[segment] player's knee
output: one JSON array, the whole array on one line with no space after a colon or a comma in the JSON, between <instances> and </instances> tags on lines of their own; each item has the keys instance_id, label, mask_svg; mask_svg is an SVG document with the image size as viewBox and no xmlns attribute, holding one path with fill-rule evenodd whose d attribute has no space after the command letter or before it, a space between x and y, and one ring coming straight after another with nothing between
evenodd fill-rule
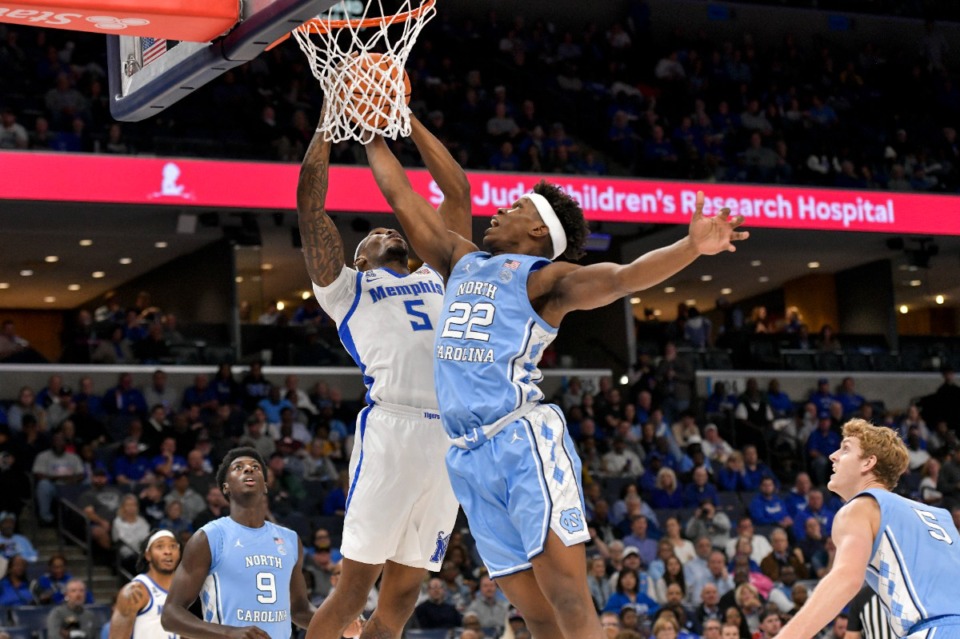
<instances>
[{"instance_id":1,"label":"player's knee","mask_svg":"<svg viewBox=\"0 0 960 639\"><path fill-rule=\"evenodd\" d=\"M551 588L545 594L558 619L580 619L585 615L595 611L592 601L586 599L577 591L573 591L563 588Z\"/></svg>"}]
</instances>

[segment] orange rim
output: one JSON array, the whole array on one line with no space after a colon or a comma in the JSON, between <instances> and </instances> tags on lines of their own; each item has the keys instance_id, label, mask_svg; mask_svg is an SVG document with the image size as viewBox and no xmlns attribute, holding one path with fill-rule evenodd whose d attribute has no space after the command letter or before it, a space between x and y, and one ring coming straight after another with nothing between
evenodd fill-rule
<instances>
[{"instance_id":1,"label":"orange rim","mask_svg":"<svg viewBox=\"0 0 960 639\"><path fill-rule=\"evenodd\" d=\"M376 17L363 19L341 20L325 20L318 18L312 18L295 29L303 32L325 34L335 30L346 28L356 29L367 28L405 22L418 17L425 11L433 7L437 0L427 0L418 7L408 11L388 16ZM289 32L265 48L266 52L290 38Z\"/></svg>"}]
</instances>

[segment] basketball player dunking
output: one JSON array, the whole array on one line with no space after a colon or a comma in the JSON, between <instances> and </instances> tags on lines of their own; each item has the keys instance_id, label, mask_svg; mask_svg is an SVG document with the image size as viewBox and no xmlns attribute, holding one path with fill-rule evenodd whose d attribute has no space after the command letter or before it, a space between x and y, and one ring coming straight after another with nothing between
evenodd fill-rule
<instances>
[{"instance_id":1,"label":"basketball player dunking","mask_svg":"<svg viewBox=\"0 0 960 639\"><path fill-rule=\"evenodd\" d=\"M186 544L182 562L175 572L161 619L164 630L192 639L290 639L292 622L303 629L308 626L314 610L308 599L302 568L303 549L296 532L267 521L267 494L264 460L254 448L236 448L226 454L216 474L218 485L230 503L230 515L205 524ZM188 609L200 595L204 619L198 619Z\"/></svg>"},{"instance_id":2,"label":"basketball player dunking","mask_svg":"<svg viewBox=\"0 0 960 639\"><path fill-rule=\"evenodd\" d=\"M336 589L321 605L308 629L307 639L339 639L345 628L361 613L371 589L382 574L378 606L363 630L363 636L399 637L413 611L427 570L439 571L458 510L443 458L449 443L440 422L433 376L433 343L443 297L443 281L432 267L425 265L412 273L408 266L408 245L396 230L376 227L359 244L353 258L353 268L345 265L343 241L325 209L330 145L318 131L303 161L297 195L298 213L306 265L320 306L336 321L343 344L363 373L368 405L358 417L355 445L350 461L350 484L344 525L342 573ZM467 177L442 144L415 118L411 117L412 138L444 197L438 211L430 210L441 226L461 235L470 236L470 195Z\"/></svg>"},{"instance_id":3,"label":"basketball player dunking","mask_svg":"<svg viewBox=\"0 0 960 639\"><path fill-rule=\"evenodd\" d=\"M435 346L435 377L442 422L453 444L446 455L450 478L486 567L524 618L536 639L600 639L602 632L587 585L584 543L589 540L581 484L581 465L559 408L542 402L538 364L545 348L554 340L560 320L569 312L596 308L663 281L703 255L735 250L732 242L748 236L735 230L743 218L729 219L728 209L713 217L704 217L702 192L687 237L670 246L652 252L627 265L606 263L587 266L551 261L561 256L579 258L588 231L579 205L558 187L544 182L495 215L482 243L489 253L443 228L427 202L413 190L403 170L381 137L366 146L376 182L400 220L415 250L448 280Z\"/></svg>"}]
</instances>

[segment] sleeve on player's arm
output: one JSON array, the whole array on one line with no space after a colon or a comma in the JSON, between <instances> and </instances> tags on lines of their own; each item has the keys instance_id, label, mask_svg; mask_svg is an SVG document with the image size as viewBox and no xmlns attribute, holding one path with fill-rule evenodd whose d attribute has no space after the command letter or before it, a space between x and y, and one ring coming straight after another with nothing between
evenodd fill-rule
<instances>
[{"instance_id":1,"label":"sleeve on player's arm","mask_svg":"<svg viewBox=\"0 0 960 639\"><path fill-rule=\"evenodd\" d=\"M337 278L326 287L321 287L314 283L311 287L322 309L339 325L354 303L358 288L358 272L350 267L344 266Z\"/></svg>"}]
</instances>

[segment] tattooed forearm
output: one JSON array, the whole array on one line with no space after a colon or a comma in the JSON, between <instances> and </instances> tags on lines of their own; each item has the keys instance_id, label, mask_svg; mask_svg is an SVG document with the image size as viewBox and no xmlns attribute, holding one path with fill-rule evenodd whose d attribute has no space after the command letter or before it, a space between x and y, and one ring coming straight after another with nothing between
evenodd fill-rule
<instances>
[{"instance_id":1,"label":"tattooed forearm","mask_svg":"<svg viewBox=\"0 0 960 639\"><path fill-rule=\"evenodd\" d=\"M335 280L344 266L344 254L342 240L333 221L326 212L325 201L328 189L330 143L323 138L323 134L318 131L314 136L301 167L297 192L298 218L306 267L311 280L318 285L327 286Z\"/></svg>"}]
</instances>

